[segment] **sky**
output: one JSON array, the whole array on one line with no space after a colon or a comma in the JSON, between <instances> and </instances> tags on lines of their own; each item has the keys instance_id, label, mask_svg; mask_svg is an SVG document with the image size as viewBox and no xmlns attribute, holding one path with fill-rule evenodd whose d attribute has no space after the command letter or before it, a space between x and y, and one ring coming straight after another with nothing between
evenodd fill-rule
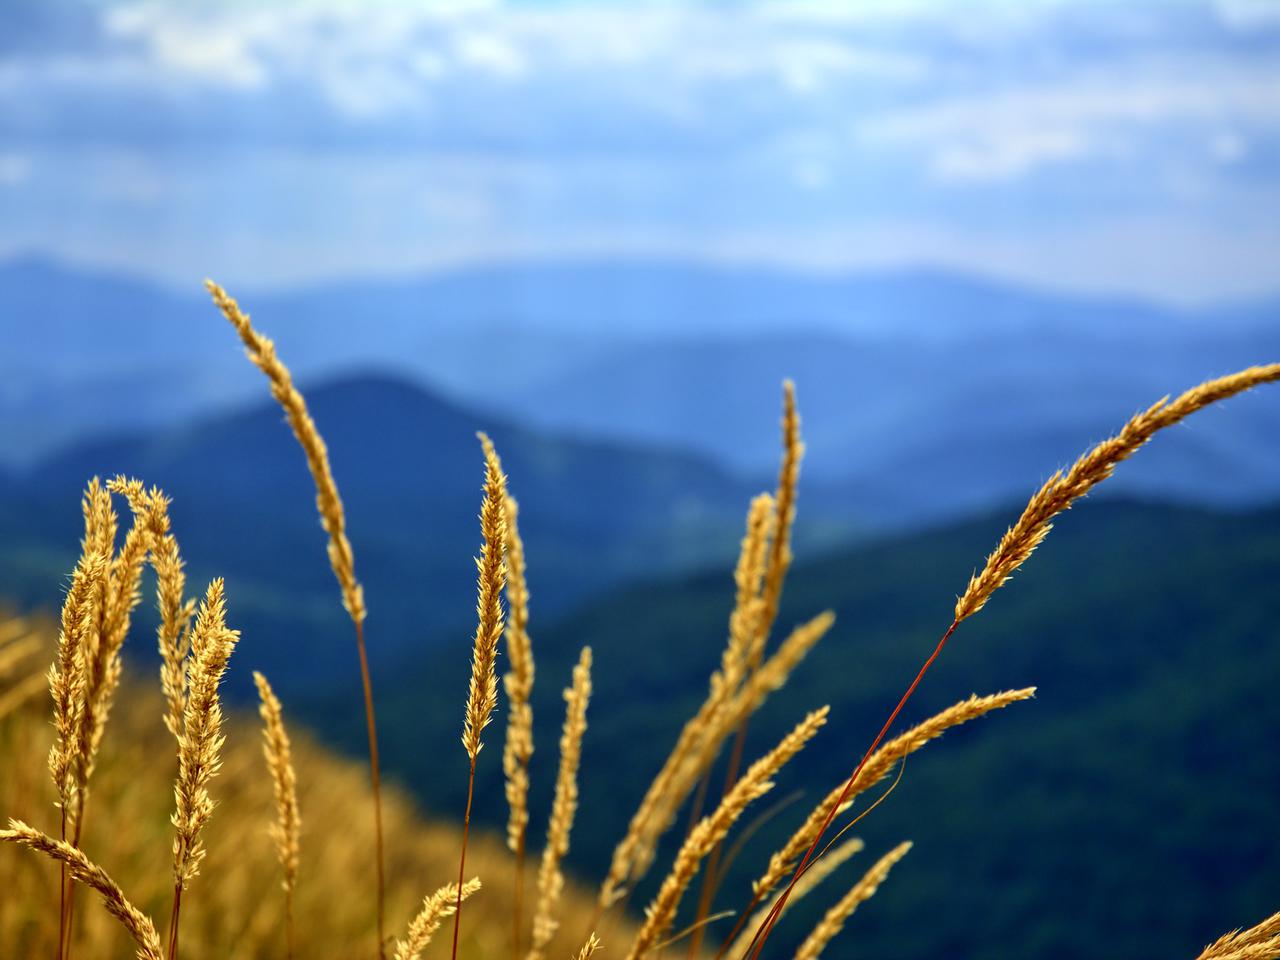
<instances>
[{"instance_id":1,"label":"sky","mask_svg":"<svg viewBox=\"0 0 1280 960\"><path fill-rule=\"evenodd\" d=\"M941 266L1068 291L1121 293L1187 306L1280 294L1280 3L1275 0L774 0L692 3L453 0L300 0L160 3L3 0L0 4L0 257L35 253L189 288L208 273L244 288L282 288L350 277L392 276L496 262L635 257L819 271Z\"/></svg>"}]
</instances>

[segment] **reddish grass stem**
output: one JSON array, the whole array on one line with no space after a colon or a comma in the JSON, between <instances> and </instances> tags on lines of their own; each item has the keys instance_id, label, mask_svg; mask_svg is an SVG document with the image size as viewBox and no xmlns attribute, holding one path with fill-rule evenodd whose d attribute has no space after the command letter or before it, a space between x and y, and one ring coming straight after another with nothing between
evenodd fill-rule
<instances>
[{"instance_id":1,"label":"reddish grass stem","mask_svg":"<svg viewBox=\"0 0 1280 960\"><path fill-rule=\"evenodd\" d=\"M363 691L367 732L371 781L374 804L376 867L377 956L381 960L385 960L385 892L384 853L380 772L375 713L371 680L362 621L355 618L355 628Z\"/></svg>"},{"instance_id":2,"label":"reddish grass stem","mask_svg":"<svg viewBox=\"0 0 1280 960\"><path fill-rule=\"evenodd\" d=\"M832 808L782 893L755 934L745 956L753 960L757 960L770 933L796 884L807 868L823 836L851 792L870 757L880 745L902 710L940 654L959 623L958 619L953 621L902 696L872 743L850 776L839 798Z\"/></svg>"},{"instance_id":3,"label":"reddish grass stem","mask_svg":"<svg viewBox=\"0 0 1280 960\"><path fill-rule=\"evenodd\" d=\"M167 960L177 960L178 954L179 932L179 922L182 887L181 881L175 883L171 913L170 926L167 955Z\"/></svg>"},{"instance_id":4,"label":"reddish grass stem","mask_svg":"<svg viewBox=\"0 0 1280 960\"><path fill-rule=\"evenodd\" d=\"M464 825L459 866L458 894L455 904L452 950L452 960L456 960L458 950L463 881L465 869L465 861L469 832L469 827L473 796L476 765L475 757L471 757L470 764L467 798L464 819Z\"/></svg>"}]
</instances>

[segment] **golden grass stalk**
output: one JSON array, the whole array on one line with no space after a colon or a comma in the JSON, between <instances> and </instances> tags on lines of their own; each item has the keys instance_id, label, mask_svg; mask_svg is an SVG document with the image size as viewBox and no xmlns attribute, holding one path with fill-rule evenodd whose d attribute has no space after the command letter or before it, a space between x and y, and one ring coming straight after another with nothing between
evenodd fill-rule
<instances>
[{"instance_id":1,"label":"golden grass stalk","mask_svg":"<svg viewBox=\"0 0 1280 960\"><path fill-rule=\"evenodd\" d=\"M747 524L736 569L737 600L729 621L729 635L719 669L710 679L708 695L695 714L685 723L670 753L651 782L631 819L626 833L615 849L598 897L599 912L621 900L628 884L642 876L652 862L657 840L670 825L670 820L687 795L673 783L699 749L727 700L737 691L745 674L753 634L752 627L758 607L757 595L763 572L763 562L769 527L772 521L772 498L765 495L754 500L748 513Z\"/></svg>"},{"instance_id":2,"label":"golden grass stalk","mask_svg":"<svg viewBox=\"0 0 1280 960\"><path fill-rule=\"evenodd\" d=\"M503 631L502 595L506 582L506 565L504 557L506 534L506 483L498 456L488 436L479 434L486 460L486 472L480 520L483 539L480 555L476 560L478 597L477 606L478 622L473 643L472 667L462 741L468 756L473 763L482 748L481 733L491 720L497 701L496 660L498 643Z\"/></svg>"},{"instance_id":3,"label":"golden grass stalk","mask_svg":"<svg viewBox=\"0 0 1280 960\"><path fill-rule=\"evenodd\" d=\"M1280 912L1272 915L1253 927L1243 930L1236 930L1224 935L1206 947L1196 960L1271 960L1280 955Z\"/></svg>"},{"instance_id":4,"label":"golden grass stalk","mask_svg":"<svg viewBox=\"0 0 1280 960\"><path fill-rule=\"evenodd\" d=\"M861 765L854 782L842 782L832 789L812 810L805 820L784 845L772 854L765 871L752 885L753 895L719 954L723 956L731 941L735 952L740 944L738 936L750 916L750 925L744 929L758 931L754 939L758 942L764 930L772 927L805 881L828 857L807 861L803 872L797 872L797 862L816 846L818 840L834 818L847 811L857 797L880 781L904 758L942 735L945 731L1017 702L1033 698L1036 687L1006 691L981 697L974 695L947 708L904 732L881 746ZM788 875L798 873L794 886L775 898L763 915L751 913Z\"/></svg>"},{"instance_id":5,"label":"golden grass stalk","mask_svg":"<svg viewBox=\"0 0 1280 960\"><path fill-rule=\"evenodd\" d=\"M743 718L759 707L770 693L783 685L791 671L834 624L834 615L829 611L798 627L733 696L717 674L711 681L711 695L686 724L659 774L654 778L631 821L626 835L615 849L609 871L598 897L598 908L606 908L624 897L626 882L639 879L653 862L658 841L674 821L677 812L700 778L706 774L721 746Z\"/></svg>"},{"instance_id":6,"label":"golden grass stalk","mask_svg":"<svg viewBox=\"0 0 1280 960\"><path fill-rule=\"evenodd\" d=\"M249 315L241 310L237 302L212 280L206 280L205 285L215 304L240 336L249 358L268 378L273 396L280 405L304 453L316 487L318 512L323 526L329 537L329 560L342 592L344 605L354 622L362 622L366 616L362 587L355 573L353 551L347 535L344 509L331 468L326 445L309 413L304 397L294 385L290 371L277 355L273 341L253 328Z\"/></svg>"},{"instance_id":7,"label":"golden grass stalk","mask_svg":"<svg viewBox=\"0 0 1280 960\"><path fill-rule=\"evenodd\" d=\"M759 666L777 617L785 579L792 563L791 537L795 519L800 465L804 451L793 382L787 379L783 384L782 454L774 506L773 527L765 561L762 580L755 583L756 595L745 604L740 585L738 608L752 610L747 625L750 635L746 666L748 676L753 677ZM718 884L722 849L717 845L708 858L688 953L690 960L697 957L706 929L704 921L709 914ZM750 716L750 711L739 718L721 793L727 793L736 781L741 768Z\"/></svg>"},{"instance_id":8,"label":"golden grass stalk","mask_svg":"<svg viewBox=\"0 0 1280 960\"><path fill-rule=\"evenodd\" d=\"M506 482L497 453L487 435L479 433L485 458L485 484L480 516L482 539L480 556L476 558L477 574L477 627L474 637L468 700L462 739L469 761L468 790L459 863L458 896L455 906L452 956L456 959L459 933L461 898L477 759L482 746L481 733L490 722L497 703L496 660L498 643L503 631L502 595L506 582L505 546L506 542Z\"/></svg>"},{"instance_id":9,"label":"golden grass stalk","mask_svg":"<svg viewBox=\"0 0 1280 960\"><path fill-rule=\"evenodd\" d=\"M75 769L79 761L80 731L86 706L86 647L90 645L98 616L98 606L103 595L108 558L101 554L85 554L79 559L63 604L55 656L48 678L53 707L55 738L49 757L49 768L62 812L64 840L68 829L74 827L77 780Z\"/></svg>"},{"instance_id":10,"label":"golden grass stalk","mask_svg":"<svg viewBox=\"0 0 1280 960\"><path fill-rule=\"evenodd\" d=\"M688 757L676 781L682 787L690 787L711 768L725 739L732 733L765 702L769 694L783 686L790 674L834 624L834 613L825 611L794 629L774 653L750 675L736 695L725 704L698 748ZM673 807L668 800L669 817L674 818L678 803Z\"/></svg>"},{"instance_id":11,"label":"golden grass stalk","mask_svg":"<svg viewBox=\"0 0 1280 960\"><path fill-rule=\"evenodd\" d=\"M559 927L557 912L564 884L561 863L569 848L569 840L578 801L577 779L581 756L581 746L586 727L586 712L591 693L591 672L592 656L590 647L585 647L573 672L572 686L564 691L566 711L560 744L560 760L546 842L540 864L538 878L538 900L533 923L532 943L527 960L542 960L547 946Z\"/></svg>"},{"instance_id":12,"label":"golden grass stalk","mask_svg":"<svg viewBox=\"0 0 1280 960\"><path fill-rule=\"evenodd\" d=\"M841 843L832 849L825 857L811 865L797 884L792 897L793 902L801 899L855 855L865 849L865 845L861 838L854 837Z\"/></svg>"},{"instance_id":13,"label":"golden grass stalk","mask_svg":"<svg viewBox=\"0 0 1280 960\"><path fill-rule=\"evenodd\" d=\"M74 756L71 766L73 809L65 821L71 827L71 843L77 847L81 842L89 783L123 669L121 651L128 633L132 614L141 600L140 581L151 543L150 533L136 514L118 553L114 552L118 521L111 499L112 492L131 498L142 495L142 485L139 481L117 478L103 486L96 477L89 484L83 504L85 523L84 549L92 549L104 562L102 575L96 580L92 614L77 647L77 696ZM74 912L74 889L63 882L59 957L70 956L70 928ZM60 705L55 704L55 714L60 713ZM68 838L65 826L61 836Z\"/></svg>"},{"instance_id":14,"label":"golden grass stalk","mask_svg":"<svg viewBox=\"0 0 1280 960\"><path fill-rule=\"evenodd\" d=\"M1169 402L1167 397L1131 418L1117 434L1101 442L1077 460L1065 473L1058 471L1034 494L1021 516L1006 532L980 572L973 575L964 593L957 599L954 619L959 622L979 611L997 589L1006 582L1050 532L1052 519L1111 475L1116 465L1134 454L1157 432L1179 422L1204 407L1259 385L1280 379L1280 363L1254 367L1198 385Z\"/></svg>"},{"instance_id":15,"label":"golden grass stalk","mask_svg":"<svg viewBox=\"0 0 1280 960\"><path fill-rule=\"evenodd\" d=\"M753 499L748 511L747 524L734 577L736 590L735 606L729 620L729 641L722 659L721 680L731 692L737 690L742 681L758 664L763 645L757 643L760 623L765 609L761 591L765 577L769 546L773 537L777 516L774 496L762 494Z\"/></svg>"},{"instance_id":16,"label":"golden grass stalk","mask_svg":"<svg viewBox=\"0 0 1280 960\"><path fill-rule=\"evenodd\" d=\"M594 955L601 946L601 942L595 933L591 932L577 955L577 960L587 960Z\"/></svg>"},{"instance_id":17,"label":"golden grass stalk","mask_svg":"<svg viewBox=\"0 0 1280 960\"><path fill-rule=\"evenodd\" d=\"M151 543L149 531L135 517L110 568L110 588L105 613L103 634L107 649L101 655L108 658L105 669L113 682L105 695L109 697L119 679L120 667L119 651L127 634L132 614L141 601L141 577ZM108 492L130 495L142 489L140 481L118 478L107 483Z\"/></svg>"},{"instance_id":18,"label":"golden grass stalk","mask_svg":"<svg viewBox=\"0 0 1280 960\"><path fill-rule=\"evenodd\" d=\"M88 687L89 664L95 657L103 608L107 597L110 553L84 553L77 564L61 613L60 633L48 680L53 706L55 738L48 761L60 808L60 840L79 843L90 762L86 745L92 738L83 735L91 705ZM85 549L97 550L104 545L98 532L112 514L108 495L92 484L84 502L86 521ZM60 865L58 960L64 956L68 943L73 902L67 864ZM107 515L102 513L101 502L106 497Z\"/></svg>"},{"instance_id":19,"label":"golden grass stalk","mask_svg":"<svg viewBox=\"0 0 1280 960\"><path fill-rule=\"evenodd\" d=\"M839 844L821 859L815 860L798 881L786 906L779 911L778 920L791 908L852 857L864 849L865 845L861 838L854 837ZM749 949L746 932L742 932L723 949L720 955L741 956ZM761 925L776 901L776 896L774 901L757 911L745 926L745 930L755 930ZM745 925L739 924L735 932Z\"/></svg>"},{"instance_id":20,"label":"golden grass stalk","mask_svg":"<svg viewBox=\"0 0 1280 960\"><path fill-rule=\"evenodd\" d=\"M272 778L277 815L270 829L282 872L282 885L285 895L287 957L292 960L295 952L294 897L299 863L300 841L300 816L297 795L297 779L292 762L290 741L284 724L281 704L264 675L255 671L252 675L260 697L260 712L263 722L263 751Z\"/></svg>"},{"instance_id":21,"label":"golden grass stalk","mask_svg":"<svg viewBox=\"0 0 1280 960\"><path fill-rule=\"evenodd\" d=\"M371 780L374 803L376 878L377 953L380 958L385 956L385 883L380 766L377 743L376 716L363 625L367 613L361 585L355 574L353 551L346 532L345 512L331 468L326 445L309 413L303 396L294 386L290 372L276 354L274 343L253 328L250 318L222 288L210 279L204 282L215 304L239 334L250 360L267 376L273 396L280 405L303 451L316 488L318 513L328 537L328 554L331 566L340 585L344 606L354 623L364 702Z\"/></svg>"},{"instance_id":22,"label":"golden grass stalk","mask_svg":"<svg viewBox=\"0 0 1280 960\"><path fill-rule=\"evenodd\" d=\"M1059 471L1034 494L1020 518L1006 532L980 572L973 575L964 593L956 600L955 617L896 704L848 780L847 788L851 790L864 767L961 622L981 609L993 593L1006 582L1048 534L1053 518L1110 476L1116 465L1140 449L1156 432L1177 423L1204 407L1262 384L1280 379L1280 362L1251 368L1197 385L1170 402L1165 398L1130 419L1118 434L1094 447L1075 462L1065 475ZM779 912L835 814L834 807L795 871L787 888L757 936L752 960L759 955Z\"/></svg>"},{"instance_id":23,"label":"golden grass stalk","mask_svg":"<svg viewBox=\"0 0 1280 960\"><path fill-rule=\"evenodd\" d=\"M793 871L798 860L810 846L834 808L837 816L849 807L857 796L869 789L882 779L905 757L918 750L950 729L1017 702L1034 697L1036 687L1006 691L981 697L970 696L907 730L881 746L865 765L852 789L841 783L816 805L804 822L784 845L771 856L767 869L752 885L753 893L758 900L768 895Z\"/></svg>"},{"instance_id":24,"label":"golden grass stalk","mask_svg":"<svg viewBox=\"0 0 1280 960\"><path fill-rule=\"evenodd\" d=\"M161 659L160 678L168 709L164 718L166 726L175 737L179 735L186 702L186 658L190 648L189 637L190 624L195 611L195 600L184 598L186 584L184 565L176 538L172 533L169 512L170 500L156 487L143 491L141 484L117 478L111 487L125 496L134 515L144 526L150 537L151 564L156 574L156 598L159 623L157 630L157 646Z\"/></svg>"},{"instance_id":25,"label":"golden grass stalk","mask_svg":"<svg viewBox=\"0 0 1280 960\"><path fill-rule=\"evenodd\" d=\"M456 904L459 899L466 899L481 889L481 880L473 877L460 887L456 884L447 884L425 898L421 909L411 922L404 939L397 941L393 960L417 960L445 919L456 912Z\"/></svg>"},{"instance_id":26,"label":"golden grass stalk","mask_svg":"<svg viewBox=\"0 0 1280 960\"><path fill-rule=\"evenodd\" d=\"M759 666L730 704L726 714L730 720L736 720L755 711L767 699L768 695L784 685L792 672L822 638L829 632L835 621L835 614L831 611L825 611L795 627L774 653Z\"/></svg>"},{"instance_id":27,"label":"golden grass stalk","mask_svg":"<svg viewBox=\"0 0 1280 960\"><path fill-rule=\"evenodd\" d=\"M894 866L907 854L913 845L909 842L903 842L881 858L818 923L795 954L795 960L818 960L826 946L842 929L844 924L860 905L871 897L885 880Z\"/></svg>"},{"instance_id":28,"label":"golden grass stalk","mask_svg":"<svg viewBox=\"0 0 1280 960\"><path fill-rule=\"evenodd\" d=\"M98 477L93 477L89 482L82 500L82 511L84 519L84 534L81 544L83 555L100 554L110 557L114 555L118 521L109 493L103 485Z\"/></svg>"},{"instance_id":29,"label":"golden grass stalk","mask_svg":"<svg viewBox=\"0 0 1280 960\"><path fill-rule=\"evenodd\" d=\"M140 582L149 547L149 536L138 522L132 524L118 553L112 556L116 517L109 499L113 484L108 482L106 488L89 486L97 502L93 510L95 522L101 528L93 540L106 551L101 555L109 559L100 582L94 629L88 631L80 648L84 688L82 709L77 732L78 754L74 768L77 784L74 844L79 844L88 785L123 668L121 650L129 629L132 613L141 599Z\"/></svg>"},{"instance_id":30,"label":"golden grass stalk","mask_svg":"<svg viewBox=\"0 0 1280 960\"><path fill-rule=\"evenodd\" d=\"M670 927L682 898L703 860L724 837L750 803L766 793L773 785L769 779L811 739L826 721L829 709L825 707L810 713L767 754L755 762L722 800L714 812L701 820L690 832L679 851L670 872L644 913L646 918L629 950L626 960L637 960L651 950Z\"/></svg>"},{"instance_id":31,"label":"golden grass stalk","mask_svg":"<svg viewBox=\"0 0 1280 960\"><path fill-rule=\"evenodd\" d=\"M102 868L93 863L76 847L50 837L20 821L10 819L7 830L0 830L0 841L14 842L39 852L67 867L72 877L98 893L107 910L121 922L135 940L138 960L162 960L161 944L154 923L128 901L119 887Z\"/></svg>"},{"instance_id":32,"label":"golden grass stalk","mask_svg":"<svg viewBox=\"0 0 1280 960\"><path fill-rule=\"evenodd\" d=\"M191 655L188 670L188 694L178 746L179 771L175 784L174 892L168 951L169 960L177 958L181 893L198 873L200 864L206 854L201 833L215 806L207 788L221 766L220 754L224 739L221 731L223 718L218 689L240 634L226 626L224 585L221 579L215 579L210 585L198 612L191 636Z\"/></svg>"},{"instance_id":33,"label":"golden grass stalk","mask_svg":"<svg viewBox=\"0 0 1280 960\"><path fill-rule=\"evenodd\" d=\"M506 500L507 527L506 536L507 568L506 592L508 612L505 640L511 668L504 676L504 687L508 700L508 718L503 756L506 797L509 809L507 841L516 858L512 916L512 956L519 957L521 941L528 813L529 765L534 749L530 699L534 682L535 670L529 633L529 595L523 542L518 529L518 504L509 495Z\"/></svg>"},{"instance_id":34,"label":"golden grass stalk","mask_svg":"<svg viewBox=\"0 0 1280 960\"><path fill-rule=\"evenodd\" d=\"M776 496L776 528L771 541L761 594L763 605L758 620L756 636L749 663L752 668L760 662L768 635L777 617L785 579L792 563L791 537L795 518L800 464L804 453L804 445L800 436L800 424L793 382L787 379L784 383L784 406L782 420L783 450Z\"/></svg>"}]
</instances>

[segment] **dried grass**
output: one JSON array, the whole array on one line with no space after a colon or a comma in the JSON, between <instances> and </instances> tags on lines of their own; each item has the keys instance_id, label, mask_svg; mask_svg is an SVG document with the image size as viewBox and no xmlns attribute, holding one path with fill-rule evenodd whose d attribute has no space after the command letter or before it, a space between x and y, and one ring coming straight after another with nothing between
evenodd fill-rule
<instances>
[{"instance_id":1,"label":"dried grass","mask_svg":"<svg viewBox=\"0 0 1280 960\"><path fill-rule=\"evenodd\" d=\"M394 960L417 960L428 945L444 920L455 914L458 902L465 900L481 889L481 880L473 877L460 887L456 884L448 884L425 898L421 909L411 922L405 938L396 943Z\"/></svg>"},{"instance_id":2,"label":"dried grass","mask_svg":"<svg viewBox=\"0 0 1280 960\"><path fill-rule=\"evenodd\" d=\"M276 818L269 831L275 846L282 873L282 886L285 896L285 915L288 959L292 960L295 953L294 906L296 884L299 865L301 820L297 797L297 781L292 762L291 744L284 724L282 706L264 675L255 670L253 677L260 696L260 712L263 722L263 750L273 785L276 805Z\"/></svg>"},{"instance_id":3,"label":"dried grass","mask_svg":"<svg viewBox=\"0 0 1280 960\"><path fill-rule=\"evenodd\" d=\"M572 686L565 690L566 712L560 744L560 761L546 841L538 873L538 900L533 922L532 945L527 960L542 960L548 947L559 926L558 909L564 885L561 863L569 848L569 840L578 803L578 770L580 765L582 739L586 729L586 712L591 693L591 649L587 646L581 653L579 661L573 672Z\"/></svg>"},{"instance_id":4,"label":"dried grass","mask_svg":"<svg viewBox=\"0 0 1280 960\"><path fill-rule=\"evenodd\" d=\"M521 951L523 920L523 900L528 812L529 766L534 751L533 716L530 700L535 676L535 668L529 631L529 593L523 542L518 529L518 504L508 495L506 502L507 526L507 574L506 591L508 614L505 638L510 669L504 676L504 688L508 701L508 716L503 756L506 797L509 809L507 832L508 847L515 854L516 896L512 912L512 957L518 957Z\"/></svg>"},{"instance_id":5,"label":"dried grass","mask_svg":"<svg viewBox=\"0 0 1280 960\"><path fill-rule=\"evenodd\" d=\"M68 843L54 839L20 821L11 819L6 830L0 830L0 841L7 841L29 847L67 866L73 878L89 887L99 894L107 911L121 922L136 942L138 960L162 960L160 941L153 922L127 900L120 888L101 868L89 860L82 851Z\"/></svg>"},{"instance_id":6,"label":"dried grass","mask_svg":"<svg viewBox=\"0 0 1280 960\"><path fill-rule=\"evenodd\" d=\"M774 786L770 780L817 732L827 719L828 708L824 707L807 715L774 749L753 764L721 802L717 809L698 823L690 833L677 855L671 870L645 912L646 920L629 949L626 960L636 960L649 952L671 926L680 901L702 861L726 835L750 803L767 793Z\"/></svg>"},{"instance_id":7,"label":"dried grass","mask_svg":"<svg viewBox=\"0 0 1280 960\"><path fill-rule=\"evenodd\" d=\"M331 567L340 585L343 604L354 626L364 704L375 827L374 850L376 883L377 955L385 958L385 911L386 890L381 778L374 698L363 625L367 615L362 585L356 576L353 550L347 534L345 511L331 467L327 447L308 410L304 397L295 387L289 369L277 356L274 342L253 328L249 315L215 282L206 279L205 285L214 303L238 333L249 359L267 376L273 396L280 405L303 452L316 489L316 506L322 525L328 536L327 550Z\"/></svg>"},{"instance_id":8,"label":"dried grass","mask_svg":"<svg viewBox=\"0 0 1280 960\"><path fill-rule=\"evenodd\" d=\"M842 899L829 910L795 953L795 960L817 960L831 940L842 930L845 923L859 905L872 897L888 876L892 868L908 853L912 846L911 842L903 842L879 860L849 891Z\"/></svg>"}]
</instances>

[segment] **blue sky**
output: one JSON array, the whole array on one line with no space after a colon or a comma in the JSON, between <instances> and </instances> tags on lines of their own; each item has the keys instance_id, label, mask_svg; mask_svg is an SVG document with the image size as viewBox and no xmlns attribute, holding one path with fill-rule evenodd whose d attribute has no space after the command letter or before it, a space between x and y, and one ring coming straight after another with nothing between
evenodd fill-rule
<instances>
[{"instance_id":1,"label":"blue sky","mask_svg":"<svg viewBox=\"0 0 1280 960\"><path fill-rule=\"evenodd\" d=\"M650 256L823 271L929 264L1080 291L1118 291L1186 305L1280 293L1280 3L1272 0L1069 0L827 0L697 4L305 0L247 3L160 3L8 0L0 4L0 256L33 251L189 286L207 273L245 287L272 287L489 262L584 256Z\"/></svg>"}]
</instances>

